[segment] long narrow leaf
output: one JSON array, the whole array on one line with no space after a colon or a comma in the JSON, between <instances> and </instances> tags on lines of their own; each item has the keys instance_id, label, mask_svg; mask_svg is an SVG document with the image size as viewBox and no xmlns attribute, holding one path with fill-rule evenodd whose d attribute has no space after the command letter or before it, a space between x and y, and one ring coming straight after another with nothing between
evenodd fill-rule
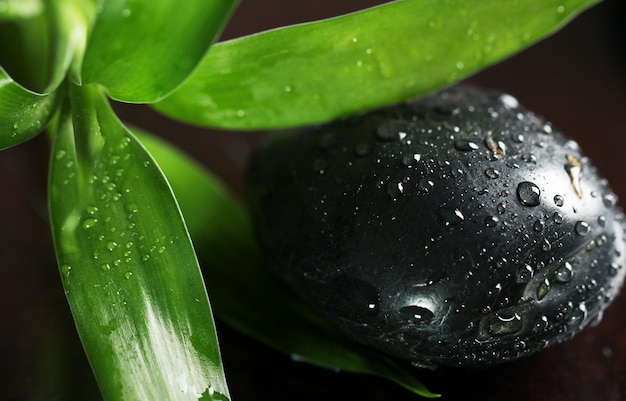
<instances>
[{"instance_id":1,"label":"long narrow leaf","mask_svg":"<svg viewBox=\"0 0 626 401\"><path fill-rule=\"evenodd\" d=\"M228 396L211 309L193 248L176 202L160 169L140 143L117 119L103 95L95 86L71 88L70 103L66 104L54 136L50 181L50 213L57 255L64 286L80 337L105 400L225 400Z\"/></svg>"},{"instance_id":2,"label":"long narrow leaf","mask_svg":"<svg viewBox=\"0 0 626 401\"><path fill-rule=\"evenodd\" d=\"M219 317L242 332L272 347L301 360L329 368L382 376L424 397L438 397L430 392L412 375L389 358L349 340L333 326L283 286L265 267L260 252L253 238L248 214L217 181L196 164L166 144L142 133L141 140L159 162L173 187L187 221L203 265L215 312Z\"/></svg>"},{"instance_id":3,"label":"long narrow leaf","mask_svg":"<svg viewBox=\"0 0 626 401\"><path fill-rule=\"evenodd\" d=\"M105 0L100 3L83 64L83 79L85 83L97 83L106 87L109 95L118 100L133 102L153 102L163 97L179 85L197 65L215 39L237 3L236 0Z\"/></svg>"},{"instance_id":4,"label":"long narrow leaf","mask_svg":"<svg viewBox=\"0 0 626 401\"><path fill-rule=\"evenodd\" d=\"M16 145L30 139L39 133L47 124L55 109L57 93L43 94L38 94L29 90L12 80L6 72L0 66L0 150Z\"/></svg>"},{"instance_id":5,"label":"long narrow leaf","mask_svg":"<svg viewBox=\"0 0 626 401\"><path fill-rule=\"evenodd\" d=\"M176 92L156 105L157 109L172 117L196 124L235 129L257 129L309 124L334 119L345 115L418 96L464 77L520 50L559 28L567 21L598 0L523 0L513 1L491 0L403 0L337 18L279 29L215 45L192 76Z\"/></svg>"}]
</instances>

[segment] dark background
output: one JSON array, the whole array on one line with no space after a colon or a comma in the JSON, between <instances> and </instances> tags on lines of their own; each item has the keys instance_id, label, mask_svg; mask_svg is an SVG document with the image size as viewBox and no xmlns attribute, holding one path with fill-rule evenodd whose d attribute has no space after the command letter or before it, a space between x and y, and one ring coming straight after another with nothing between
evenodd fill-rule
<instances>
[{"instance_id":1,"label":"dark background","mask_svg":"<svg viewBox=\"0 0 626 401\"><path fill-rule=\"evenodd\" d=\"M99 395L76 335L58 276L47 218L46 199L47 145L44 135L34 140L0 153L0 324L0 400L97 400ZM626 198L626 43L623 39L626 3L622 0L608 0L586 12L557 34L521 53L470 78L471 82L490 88L502 89L516 96L522 104L552 121L555 126L577 141L622 199ZM415 370L431 390L442 392L445 400L513 401L518 400L587 401L626 401L626 294L622 294L607 311L601 324L582 333L572 340L522 360L484 370L446 369L433 372ZM267 349L219 324L225 366L233 400L409 400L418 398L379 378L332 372L290 361L288 357ZM174 142L203 163L216 174L237 194L242 194L246 158L263 134L214 131L176 124L142 106L116 105L120 116ZM307 2L288 0L247 1L243 0L222 38L231 38L279 26L333 16L379 3L371 0L350 3L334 0Z\"/></svg>"}]
</instances>

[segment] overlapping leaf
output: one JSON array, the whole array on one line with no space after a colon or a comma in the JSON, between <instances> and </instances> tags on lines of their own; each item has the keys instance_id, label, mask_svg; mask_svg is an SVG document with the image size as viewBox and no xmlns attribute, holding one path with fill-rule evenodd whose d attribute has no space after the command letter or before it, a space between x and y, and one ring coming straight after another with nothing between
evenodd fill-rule
<instances>
[{"instance_id":1,"label":"overlapping leaf","mask_svg":"<svg viewBox=\"0 0 626 401\"><path fill-rule=\"evenodd\" d=\"M155 106L169 116L195 124L236 129L272 128L308 124L334 119L345 115L418 96L459 79L516 52L561 27L565 22L598 0L523 0L513 1L491 0L403 0L332 19L279 29L214 45L192 76L176 92Z\"/></svg>"},{"instance_id":2,"label":"overlapping leaf","mask_svg":"<svg viewBox=\"0 0 626 401\"><path fill-rule=\"evenodd\" d=\"M179 201L205 269L204 273L216 314L238 330L274 348L302 360L328 368L378 375L394 381L417 394L427 397L438 397L426 389L415 377L388 358L369 348L359 345L348 339L333 326L288 290L265 268L262 257L251 232L250 222L246 212L219 183L195 164L166 144L144 134L140 138L158 161L168 178Z\"/></svg>"},{"instance_id":3,"label":"overlapping leaf","mask_svg":"<svg viewBox=\"0 0 626 401\"><path fill-rule=\"evenodd\" d=\"M174 197L158 166L137 140L116 118L104 97L95 86L72 87L70 101L65 107L55 132L50 179L50 213L57 254L64 286L81 339L105 399L110 400L225 400L228 396L211 310L194 251Z\"/></svg>"},{"instance_id":4,"label":"overlapping leaf","mask_svg":"<svg viewBox=\"0 0 626 401\"><path fill-rule=\"evenodd\" d=\"M236 4L236 0L105 0L100 3L83 64L83 80L87 83L97 83L106 87L108 94L115 99L130 102L153 102L163 97L179 85L196 66L221 30Z\"/></svg>"}]
</instances>

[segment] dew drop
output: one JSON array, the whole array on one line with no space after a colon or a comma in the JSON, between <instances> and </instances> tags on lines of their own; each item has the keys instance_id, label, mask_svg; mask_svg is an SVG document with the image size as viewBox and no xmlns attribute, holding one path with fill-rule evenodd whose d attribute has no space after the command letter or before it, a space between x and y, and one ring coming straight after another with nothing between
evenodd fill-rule
<instances>
[{"instance_id":1,"label":"dew drop","mask_svg":"<svg viewBox=\"0 0 626 401\"><path fill-rule=\"evenodd\" d=\"M108 241L106 245L107 250L111 252L117 248L118 244L114 241Z\"/></svg>"},{"instance_id":2,"label":"dew drop","mask_svg":"<svg viewBox=\"0 0 626 401\"><path fill-rule=\"evenodd\" d=\"M434 313L430 310L424 307L412 305L403 307L399 311L401 319L413 324L418 325L426 325L432 322L434 318Z\"/></svg>"},{"instance_id":3,"label":"dew drop","mask_svg":"<svg viewBox=\"0 0 626 401\"><path fill-rule=\"evenodd\" d=\"M133 273L129 271L125 273L124 276L126 279L130 279L132 277Z\"/></svg>"},{"instance_id":4,"label":"dew drop","mask_svg":"<svg viewBox=\"0 0 626 401\"><path fill-rule=\"evenodd\" d=\"M86 230L93 228L97 223L97 219L93 218L88 218L82 221L82 228Z\"/></svg>"},{"instance_id":5,"label":"dew drop","mask_svg":"<svg viewBox=\"0 0 626 401\"><path fill-rule=\"evenodd\" d=\"M524 181L519 184L517 188L517 195L518 199L524 206L528 206L532 207L536 206L540 204L540 198L541 192L538 186L532 182Z\"/></svg>"},{"instance_id":6,"label":"dew drop","mask_svg":"<svg viewBox=\"0 0 626 401\"><path fill-rule=\"evenodd\" d=\"M132 214L138 212L138 206L134 203L129 203L125 205L125 208L127 212Z\"/></svg>"},{"instance_id":7,"label":"dew drop","mask_svg":"<svg viewBox=\"0 0 626 401\"><path fill-rule=\"evenodd\" d=\"M66 277L67 279L70 275L72 267L66 264L62 264L64 265L61 265L61 269L62 275Z\"/></svg>"},{"instance_id":8,"label":"dew drop","mask_svg":"<svg viewBox=\"0 0 626 401\"><path fill-rule=\"evenodd\" d=\"M94 206L86 206L85 211L86 209L87 214L94 216L98 211L99 210L98 207Z\"/></svg>"},{"instance_id":9,"label":"dew drop","mask_svg":"<svg viewBox=\"0 0 626 401\"><path fill-rule=\"evenodd\" d=\"M581 236L585 236L589 234L591 230L590 224L584 221L577 221L575 225L575 233Z\"/></svg>"}]
</instances>

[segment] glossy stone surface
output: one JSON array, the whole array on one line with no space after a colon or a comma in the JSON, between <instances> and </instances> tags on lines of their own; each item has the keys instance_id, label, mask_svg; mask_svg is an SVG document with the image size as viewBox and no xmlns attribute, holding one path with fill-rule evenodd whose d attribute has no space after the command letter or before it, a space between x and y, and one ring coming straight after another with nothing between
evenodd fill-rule
<instances>
[{"instance_id":1,"label":"glossy stone surface","mask_svg":"<svg viewBox=\"0 0 626 401\"><path fill-rule=\"evenodd\" d=\"M523 109L511 95L458 86L433 96L328 125L273 134L254 156L249 172L249 198L260 240L272 267L303 297L359 341L420 366L484 366L515 359L567 339L600 319L603 311L618 292L625 275L624 216L616 205L616 197L574 141L568 140L543 119Z\"/></svg>"}]
</instances>

